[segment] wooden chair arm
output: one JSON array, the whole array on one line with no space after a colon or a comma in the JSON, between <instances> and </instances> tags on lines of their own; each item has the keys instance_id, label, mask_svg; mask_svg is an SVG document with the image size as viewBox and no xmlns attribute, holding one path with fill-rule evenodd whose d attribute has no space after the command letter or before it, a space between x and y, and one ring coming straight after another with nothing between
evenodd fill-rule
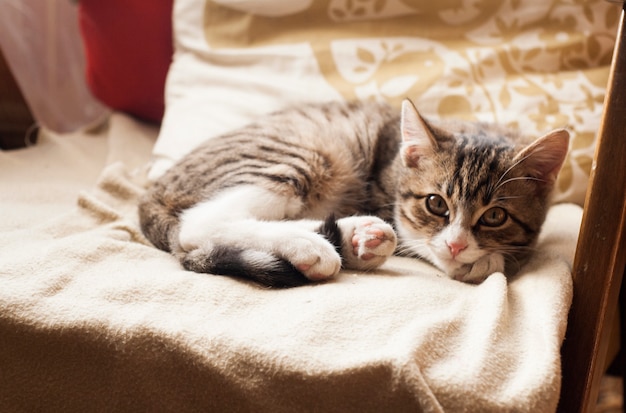
<instances>
[{"instance_id":1,"label":"wooden chair arm","mask_svg":"<svg viewBox=\"0 0 626 413\"><path fill-rule=\"evenodd\" d=\"M626 262L626 33L623 6L617 39L613 57L604 109L585 204L581 228L573 267L574 297L570 312L566 337L562 350L563 379L558 413L591 412L597 400L600 380L603 374L611 327L615 315Z\"/></svg>"}]
</instances>

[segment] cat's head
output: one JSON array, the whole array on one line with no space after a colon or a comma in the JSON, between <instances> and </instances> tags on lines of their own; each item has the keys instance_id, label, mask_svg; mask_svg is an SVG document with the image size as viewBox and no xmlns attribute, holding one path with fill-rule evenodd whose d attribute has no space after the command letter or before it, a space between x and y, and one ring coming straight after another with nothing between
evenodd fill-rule
<instances>
[{"instance_id":1,"label":"cat's head","mask_svg":"<svg viewBox=\"0 0 626 413\"><path fill-rule=\"evenodd\" d=\"M425 258L455 279L475 283L482 282L488 273L476 267L496 262L496 270L503 271L506 262L506 273L514 273L532 250L546 215L551 191L568 150L569 134L564 130L556 130L526 145L508 131L501 128L475 123L443 123L435 125L424 120L410 101L406 100L402 108L402 140L401 155L403 163L396 212L396 224L402 250Z\"/></svg>"}]
</instances>

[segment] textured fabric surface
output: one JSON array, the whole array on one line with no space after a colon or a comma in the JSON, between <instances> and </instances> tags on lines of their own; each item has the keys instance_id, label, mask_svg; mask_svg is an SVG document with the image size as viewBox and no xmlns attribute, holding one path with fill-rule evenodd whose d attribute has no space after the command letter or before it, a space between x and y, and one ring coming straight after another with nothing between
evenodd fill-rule
<instances>
[{"instance_id":1,"label":"textured fabric surface","mask_svg":"<svg viewBox=\"0 0 626 413\"><path fill-rule=\"evenodd\" d=\"M166 111L162 131L156 146L152 177L157 176L201 141L249 122L258 116L280 108L289 103L343 99L381 99L396 105L405 97L411 97L424 115L438 118L455 117L500 123L521 128L525 133L538 137L552 129L566 127L572 132L572 151L565 164L557 185L557 200L582 204L593 154L595 133L598 127L620 8L603 0L568 1L558 0L488 0L477 6L475 2L303 0L288 1L176 0L174 6L175 57L166 86Z\"/></svg>"},{"instance_id":2,"label":"textured fabric surface","mask_svg":"<svg viewBox=\"0 0 626 413\"><path fill-rule=\"evenodd\" d=\"M510 281L496 273L477 287L449 280L432 267L414 259L392 258L379 271L368 273L342 272L335 281L287 290L271 290L231 278L183 271L173 257L149 245L139 230L136 207L156 130L116 114L105 131L79 137L42 137L41 146L0 155L0 193L13 193L0 204L0 373L0 411L118 411L255 411L280 412L297 411L554 412L560 388L560 346L564 335L572 291L570 269L582 210L574 205L558 205L552 209L532 260ZM37 156L39 163L19 161ZM102 167L96 186L90 184Z\"/></svg>"}]
</instances>

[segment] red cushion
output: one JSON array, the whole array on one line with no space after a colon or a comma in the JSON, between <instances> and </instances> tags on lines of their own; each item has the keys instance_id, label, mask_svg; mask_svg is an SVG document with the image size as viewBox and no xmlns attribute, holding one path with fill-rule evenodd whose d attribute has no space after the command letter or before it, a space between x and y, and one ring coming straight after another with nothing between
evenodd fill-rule
<instances>
[{"instance_id":1,"label":"red cushion","mask_svg":"<svg viewBox=\"0 0 626 413\"><path fill-rule=\"evenodd\" d=\"M164 88L166 75L173 55L171 15L173 0L80 0L79 5L79 20L86 56L86 72L87 82L94 95L105 104L114 109L124 111L143 119L160 123L164 110Z\"/></svg>"}]
</instances>

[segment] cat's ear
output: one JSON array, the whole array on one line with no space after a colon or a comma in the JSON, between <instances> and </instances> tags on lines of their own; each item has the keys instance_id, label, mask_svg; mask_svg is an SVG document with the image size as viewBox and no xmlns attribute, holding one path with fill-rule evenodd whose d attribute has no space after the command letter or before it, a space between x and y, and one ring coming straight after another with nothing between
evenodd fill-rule
<instances>
[{"instance_id":1,"label":"cat's ear","mask_svg":"<svg viewBox=\"0 0 626 413\"><path fill-rule=\"evenodd\" d=\"M554 183L566 157L568 152L569 140L569 132L563 129L559 129L551 132L533 142L517 154L514 161L527 169L529 174L551 187Z\"/></svg>"},{"instance_id":2,"label":"cat's ear","mask_svg":"<svg viewBox=\"0 0 626 413\"><path fill-rule=\"evenodd\" d=\"M401 121L402 147L402 153L404 164L410 167L416 167L421 157L431 154L437 146L436 141L429 127L421 116L411 100L406 99L402 102Z\"/></svg>"}]
</instances>

